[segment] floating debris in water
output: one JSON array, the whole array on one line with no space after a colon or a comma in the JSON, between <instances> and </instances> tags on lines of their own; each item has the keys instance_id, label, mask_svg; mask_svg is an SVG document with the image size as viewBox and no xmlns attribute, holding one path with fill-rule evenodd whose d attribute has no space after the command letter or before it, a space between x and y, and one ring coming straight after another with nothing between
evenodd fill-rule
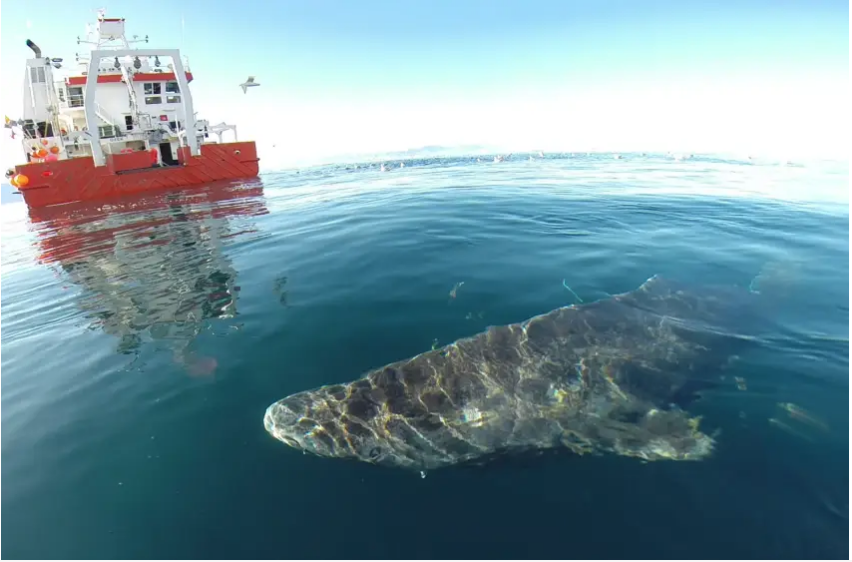
<instances>
[{"instance_id":1,"label":"floating debris in water","mask_svg":"<svg viewBox=\"0 0 852 562\"><path fill-rule=\"evenodd\" d=\"M582 298L577 295L577 293L567 284L565 279L563 279L562 283L563 287L567 289L580 303L584 302Z\"/></svg>"},{"instance_id":2,"label":"floating debris in water","mask_svg":"<svg viewBox=\"0 0 852 562\"><path fill-rule=\"evenodd\" d=\"M437 338L434 338L432 344L432 348L430 349L434 350L438 349L439 345L439 342Z\"/></svg>"},{"instance_id":3,"label":"floating debris in water","mask_svg":"<svg viewBox=\"0 0 852 562\"><path fill-rule=\"evenodd\" d=\"M737 388L741 391L745 391L748 390L746 380L742 377L735 376L734 379L736 383Z\"/></svg>"},{"instance_id":4,"label":"floating debris in water","mask_svg":"<svg viewBox=\"0 0 852 562\"><path fill-rule=\"evenodd\" d=\"M425 479L427 474L426 473L425 471L420 471L420 473L421 479Z\"/></svg>"},{"instance_id":5,"label":"floating debris in water","mask_svg":"<svg viewBox=\"0 0 852 562\"><path fill-rule=\"evenodd\" d=\"M455 299L457 296L458 291L461 286L464 285L464 281L455 284L455 285L452 289L449 294L450 299Z\"/></svg>"}]
</instances>

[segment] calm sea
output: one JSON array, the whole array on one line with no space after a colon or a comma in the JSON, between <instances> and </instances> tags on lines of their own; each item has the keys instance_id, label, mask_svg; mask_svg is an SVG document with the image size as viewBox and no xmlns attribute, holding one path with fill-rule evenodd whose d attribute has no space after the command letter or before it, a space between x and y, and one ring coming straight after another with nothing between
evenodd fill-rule
<instances>
[{"instance_id":1,"label":"calm sea","mask_svg":"<svg viewBox=\"0 0 852 562\"><path fill-rule=\"evenodd\" d=\"M376 165L341 165L265 174L259 180L93 205L30 211L21 203L2 204L2 554L4 558L352 558L375 557L698 558L847 558L849 554L849 247L848 166L823 163L805 164L656 156L566 155L492 163L489 158L411 160L383 174ZM691 284L734 283L772 302L749 351L718 375L721 385L692 406L706 429L719 431L714 456L701 462L641 462L623 457L558 454L509 457L482 467L458 467L419 474L302 454L269 437L261 423L266 406L291 393L324 384L349 381L370 370L500 324L520 321L560 306L632 290L655 273Z\"/></svg>"}]
</instances>

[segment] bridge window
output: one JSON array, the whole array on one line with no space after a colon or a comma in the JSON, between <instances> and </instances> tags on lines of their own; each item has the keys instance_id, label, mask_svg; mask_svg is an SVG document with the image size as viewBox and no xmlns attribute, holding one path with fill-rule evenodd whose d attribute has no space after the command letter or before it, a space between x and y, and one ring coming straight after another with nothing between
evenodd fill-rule
<instances>
[{"instance_id":1,"label":"bridge window","mask_svg":"<svg viewBox=\"0 0 852 562\"><path fill-rule=\"evenodd\" d=\"M180 93L179 86L178 82L174 81L168 81L170 82L166 82L166 93L176 93L174 94Z\"/></svg>"},{"instance_id":2,"label":"bridge window","mask_svg":"<svg viewBox=\"0 0 852 562\"><path fill-rule=\"evenodd\" d=\"M148 104L161 104L163 99L159 96L146 96L145 99L145 103Z\"/></svg>"},{"instance_id":3,"label":"bridge window","mask_svg":"<svg viewBox=\"0 0 852 562\"><path fill-rule=\"evenodd\" d=\"M162 93L162 84L158 82L149 82L144 84L144 95L158 95Z\"/></svg>"},{"instance_id":4,"label":"bridge window","mask_svg":"<svg viewBox=\"0 0 852 562\"><path fill-rule=\"evenodd\" d=\"M166 99L167 103L180 103L181 99L179 95L168 95L170 96L166 96Z\"/></svg>"},{"instance_id":5,"label":"bridge window","mask_svg":"<svg viewBox=\"0 0 852 562\"><path fill-rule=\"evenodd\" d=\"M78 87L68 86L68 99L70 107L82 107L84 104L83 87Z\"/></svg>"}]
</instances>

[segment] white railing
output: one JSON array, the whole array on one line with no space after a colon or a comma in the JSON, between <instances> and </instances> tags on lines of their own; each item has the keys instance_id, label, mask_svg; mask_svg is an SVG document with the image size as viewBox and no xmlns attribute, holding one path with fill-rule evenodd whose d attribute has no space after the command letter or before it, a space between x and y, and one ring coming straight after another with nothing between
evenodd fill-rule
<instances>
[{"instance_id":1,"label":"white railing","mask_svg":"<svg viewBox=\"0 0 852 562\"><path fill-rule=\"evenodd\" d=\"M101 105L95 102L95 115L99 118L105 123L112 126L117 128L119 122L107 112L104 109Z\"/></svg>"}]
</instances>

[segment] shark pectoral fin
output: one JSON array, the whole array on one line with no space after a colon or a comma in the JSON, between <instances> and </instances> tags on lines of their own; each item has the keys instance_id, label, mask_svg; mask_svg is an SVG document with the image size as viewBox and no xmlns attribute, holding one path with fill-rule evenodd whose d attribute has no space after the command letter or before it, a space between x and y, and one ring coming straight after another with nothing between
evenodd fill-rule
<instances>
[{"instance_id":1,"label":"shark pectoral fin","mask_svg":"<svg viewBox=\"0 0 852 562\"><path fill-rule=\"evenodd\" d=\"M685 412L678 409L662 410L651 408L642 413L631 411L628 416L619 411L613 411L614 417L588 417L581 425L563 432L560 438L561 444L579 454L594 452L610 452L625 456L635 457L647 460L696 460L706 457L712 452L714 441L711 437L697 430L700 418L688 416Z\"/></svg>"},{"instance_id":2,"label":"shark pectoral fin","mask_svg":"<svg viewBox=\"0 0 852 562\"><path fill-rule=\"evenodd\" d=\"M560 437L560 443L567 448L578 455L593 454L596 452L595 448L592 442L577 432L572 430L565 430Z\"/></svg>"},{"instance_id":3,"label":"shark pectoral fin","mask_svg":"<svg viewBox=\"0 0 852 562\"><path fill-rule=\"evenodd\" d=\"M632 444L640 447L629 447L620 453L652 460L670 459L675 460L697 460L710 455L713 449L714 439L698 430L701 417L691 417L684 411L674 408L669 410L650 409L636 425L638 439Z\"/></svg>"}]
</instances>

